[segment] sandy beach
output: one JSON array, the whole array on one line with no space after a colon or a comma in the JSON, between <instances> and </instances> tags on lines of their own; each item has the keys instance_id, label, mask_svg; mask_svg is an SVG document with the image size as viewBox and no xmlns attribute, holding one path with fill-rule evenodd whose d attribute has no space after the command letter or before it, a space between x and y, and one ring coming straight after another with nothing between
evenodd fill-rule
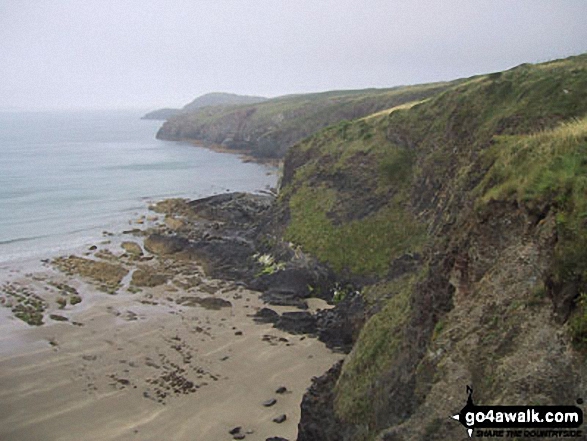
<instances>
[{"instance_id":1,"label":"sandy beach","mask_svg":"<svg viewBox=\"0 0 587 441\"><path fill-rule=\"evenodd\" d=\"M301 397L314 376L320 375L342 356L329 350L315 338L285 333L268 324L257 324L251 316L264 306L257 293L238 284L206 277L196 263L154 258L147 254L127 252L114 241L58 261L10 263L0 267L0 342L0 437L3 441L94 440L165 440L218 441L234 439L229 431L241 426L236 439L259 440L275 437L296 440ZM17 305L24 305L19 311L31 320L31 311L40 311L43 325L30 325L16 317ZM103 268L99 265L111 265L118 286L98 276ZM328 307L323 301L310 300L310 309ZM294 310L290 307L271 307L279 312ZM141 239L131 239L140 246Z\"/></svg>"}]
</instances>

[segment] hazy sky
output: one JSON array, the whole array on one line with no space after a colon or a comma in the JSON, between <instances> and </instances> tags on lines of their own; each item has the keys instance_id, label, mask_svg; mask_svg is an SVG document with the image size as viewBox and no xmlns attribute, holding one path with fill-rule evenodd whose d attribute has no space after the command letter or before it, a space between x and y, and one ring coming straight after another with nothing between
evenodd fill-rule
<instances>
[{"instance_id":1,"label":"hazy sky","mask_svg":"<svg viewBox=\"0 0 587 441\"><path fill-rule=\"evenodd\" d=\"M537 62L587 52L587 0L581 0L260 0L0 0L0 108L139 107L145 108L178 107L207 92L220 91L268 96L324 90L391 86L443 80L506 69L524 62Z\"/></svg>"}]
</instances>

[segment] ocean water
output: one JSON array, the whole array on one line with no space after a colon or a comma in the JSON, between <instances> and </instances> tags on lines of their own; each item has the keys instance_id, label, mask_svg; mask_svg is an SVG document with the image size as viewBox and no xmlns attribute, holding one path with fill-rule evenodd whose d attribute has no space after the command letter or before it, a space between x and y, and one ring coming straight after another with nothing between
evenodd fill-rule
<instances>
[{"instance_id":1,"label":"ocean water","mask_svg":"<svg viewBox=\"0 0 587 441\"><path fill-rule=\"evenodd\" d=\"M119 232L129 227L129 221L145 213L150 202L172 197L198 198L229 191L262 191L277 184L276 170L267 166L243 162L235 155L215 152L188 144L155 140L155 134L162 122L141 120L141 112L116 111L74 112L0 112L0 263L57 253L95 242L107 231Z\"/></svg>"}]
</instances>

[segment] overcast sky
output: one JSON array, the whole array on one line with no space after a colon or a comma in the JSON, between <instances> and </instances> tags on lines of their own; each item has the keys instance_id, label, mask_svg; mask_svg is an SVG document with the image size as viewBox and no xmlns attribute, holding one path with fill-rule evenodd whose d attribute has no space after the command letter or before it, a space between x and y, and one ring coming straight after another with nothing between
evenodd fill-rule
<instances>
[{"instance_id":1,"label":"overcast sky","mask_svg":"<svg viewBox=\"0 0 587 441\"><path fill-rule=\"evenodd\" d=\"M180 107L199 95L214 91L271 96L324 90L391 86L451 79L510 68L523 62L538 62L587 52L587 0L581 0L286 0L0 0L0 108L94 108L133 107L137 108Z\"/></svg>"}]
</instances>

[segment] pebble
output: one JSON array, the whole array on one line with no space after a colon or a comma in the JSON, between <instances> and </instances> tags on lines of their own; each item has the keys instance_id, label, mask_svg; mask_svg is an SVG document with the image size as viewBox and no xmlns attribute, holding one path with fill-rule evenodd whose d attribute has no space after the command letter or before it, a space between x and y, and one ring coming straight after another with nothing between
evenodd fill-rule
<instances>
[{"instance_id":1,"label":"pebble","mask_svg":"<svg viewBox=\"0 0 587 441\"><path fill-rule=\"evenodd\" d=\"M283 394L287 392L287 388L284 386L282 386L278 388L275 392L278 394Z\"/></svg>"},{"instance_id":2,"label":"pebble","mask_svg":"<svg viewBox=\"0 0 587 441\"><path fill-rule=\"evenodd\" d=\"M274 422L280 424L287 420L287 416L284 414L282 414L272 420Z\"/></svg>"},{"instance_id":3,"label":"pebble","mask_svg":"<svg viewBox=\"0 0 587 441\"><path fill-rule=\"evenodd\" d=\"M267 400L262 403L262 405L266 407L270 407L276 404L277 400L274 398Z\"/></svg>"},{"instance_id":4,"label":"pebble","mask_svg":"<svg viewBox=\"0 0 587 441\"><path fill-rule=\"evenodd\" d=\"M237 434L241 432L242 428L241 426L236 426L238 427L235 427L229 431L229 434L233 435Z\"/></svg>"}]
</instances>

